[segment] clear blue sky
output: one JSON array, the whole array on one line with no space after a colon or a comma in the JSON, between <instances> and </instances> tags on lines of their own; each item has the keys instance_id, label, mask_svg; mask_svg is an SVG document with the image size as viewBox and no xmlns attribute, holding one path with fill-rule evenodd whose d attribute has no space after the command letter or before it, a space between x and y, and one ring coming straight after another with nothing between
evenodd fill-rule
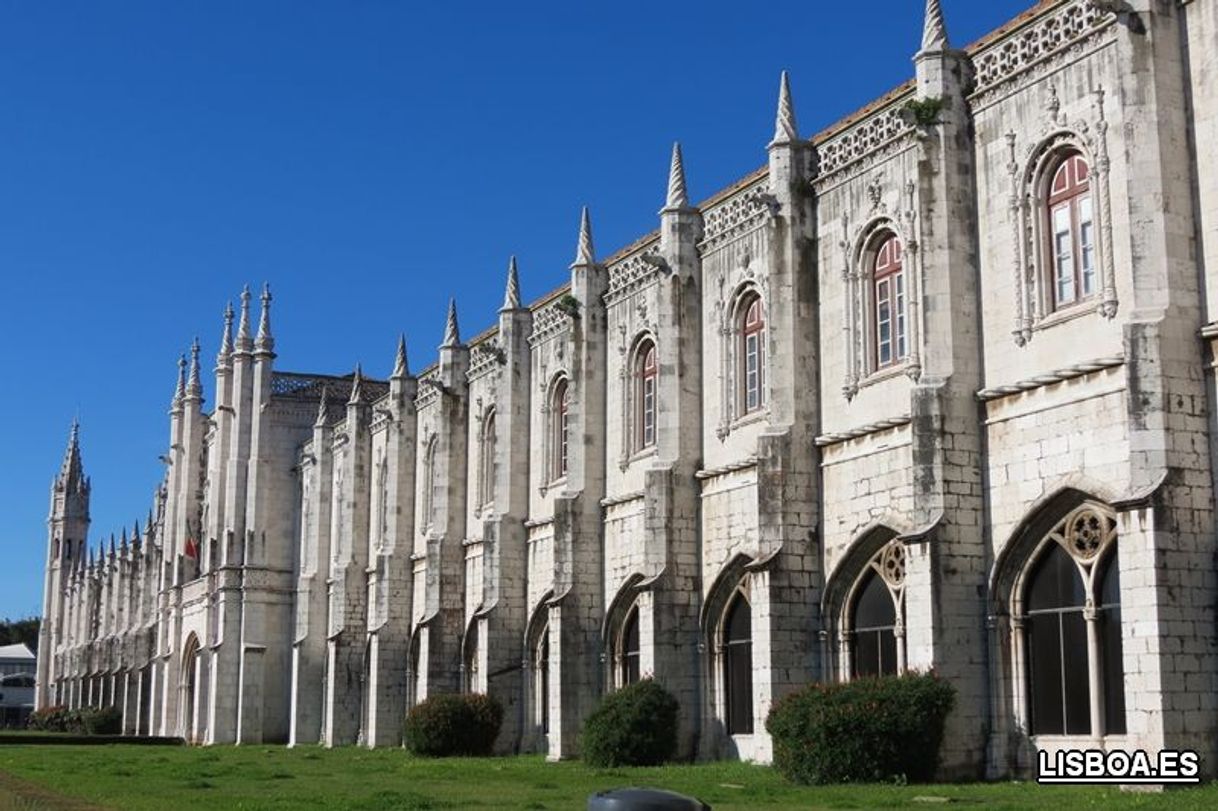
<instances>
[{"instance_id":1,"label":"clear blue sky","mask_svg":"<svg viewBox=\"0 0 1218 811\"><path fill-rule=\"evenodd\" d=\"M80 413L84 464L93 481L93 540L144 517L162 470L176 357L199 334L209 370L217 347L223 306L245 284L272 283L279 369L345 374L360 360L371 375L388 375L397 334L405 331L415 367L431 362L441 338L446 300L456 295L466 337L493 324L509 254L518 254L525 297L533 299L565 281L576 243L579 206L591 205L597 254L604 256L657 226L672 140L683 144L691 196L699 201L765 162L780 69L790 69L800 130L809 135L911 77L922 24L923 0L770 3L762 9L710 2L429 3L381 0L211 0L201 3L0 0L0 382L0 617L40 613L49 485L59 465L72 416ZM943 0L953 45L972 41L1031 5L1033 0Z\"/></svg>"}]
</instances>

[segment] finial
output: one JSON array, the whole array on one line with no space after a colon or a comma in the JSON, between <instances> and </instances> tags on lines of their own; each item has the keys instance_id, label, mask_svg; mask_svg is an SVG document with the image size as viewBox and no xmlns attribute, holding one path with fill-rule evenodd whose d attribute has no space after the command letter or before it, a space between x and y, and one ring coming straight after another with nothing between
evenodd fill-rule
<instances>
[{"instance_id":1,"label":"finial","mask_svg":"<svg viewBox=\"0 0 1218 811\"><path fill-rule=\"evenodd\" d=\"M127 550L128 546L128 540L126 527L124 526L121 531L120 550L125 554Z\"/></svg>"},{"instance_id":2,"label":"finial","mask_svg":"<svg viewBox=\"0 0 1218 811\"><path fill-rule=\"evenodd\" d=\"M460 339L455 298L450 298L443 343L441 344L441 348L452 347L460 346Z\"/></svg>"},{"instance_id":3,"label":"finial","mask_svg":"<svg viewBox=\"0 0 1218 811\"><path fill-rule=\"evenodd\" d=\"M572 267L591 265L595 263L589 209L585 205L582 210L581 223L576 259Z\"/></svg>"},{"instance_id":4,"label":"finial","mask_svg":"<svg viewBox=\"0 0 1218 811\"><path fill-rule=\"evenodd\" d=\"M133 545L138 545L141 537L141 533L139 520L137 519L134 524L132 539Z\"/></svg>"},{"instance_id":5,"label":"finial","mask_svg":"<svg viewBox=\"0 0 1218 811\"><path fill-rule=\"evenodd\" d=\"M357 363L353 376L353 383L348 405L361 403L362 372L360 364Z\"/></svg>"},{"instance_id":6,"label":"finial","mask_svg":"<svg viewBox=\"0 0 1218 811\"><path fill-rule=\"evenodd\" d=\"M679 142L674 142L672 152L665 209L683 209L689 206L681 148Z\"/></svg>"},{"instance_id":7,"label":"finial","mask_svg":"<svg viewBox=\"0 0 1218 811\"><path fill-rule=\"evenodd\" d=\"M185 396L186 392L185 386L186 374L186 363L185 354L179 355L178 366L178 374L173 403L176 407Z\"/></svg>"},{"instance_id":8,"label":"finial","mask_svg":"<svg viewBox=\"0 0 1218 811\"><path fill-rule=\"evenodd\" d=\"M507 279L504 299L501 311L515 310L521 308L521 299L516 258L513 254L509 260Z\"/></svg>"},{"instance_id":9,"label":"finial","mask_svg":"<svg viewBox=\"0 0 1218 811\"><path fill-rule=\"evenodd\" d=\"M788 72L784 70L781 74L780 83L780 92L776 120L776 128L772 144L790 143L799 140L798 131L791 94Z\"/></svg>"},{"instance_id":10,"label":"finial","mask_svg":"<svg viewBox=\"0 0 1218 811\"><path fill-rule=\"evenodd\" d=\"M239 351L248 352L251 346L249 317L250 299L251 297L248 285L245 285L240 296L241 306L240 319L237 336L237 348Z\"/></svg>"},{"instance_id":11,"label":"finial","mask_svg":"<svg viewBox=\"0 0 1218 811\"><path fill-rule=\"evenodd\" d=\"M79 415L74 416L70 427L69 446L75 448L79 447L79 430L80 428Z\"/></svg>"},{"instance_id":12,"label":"finial","mask_svg":"<svg viewBox=\"0 0 1218 811\"><path fill-rule=\"evenodd\" d=\"M200 379L199 357L200 353L200 345L197 335L192 343L191 352L191 356L189 377L186 389L186 393L192 397L200 397L202 392L202 385Z\"/></svg>"},{"instance_id":13,"label":"finial","mask_svg":"<svg viewBox=\"0 0 1218 811\"><path fill-rule=\"evenodd\" d=\"M256 347L261 351L270 351L274 345L274 340L271 334L270 321L270 309L272 297L268 283L264 283L263 291L260 298L261 304L261 314L256 343Z\"/></svg>"},{"instance_id":14,"label":"finial","mask_svg":"<svg viewBox=\"0 0 1218 811\"><path fill-rule=\"evenodd\" d=\"M115 537L113 533L110 534L109 555L112 559L116 552L116 548Z\"/></svg>"},{"instance_id":15,"label":"finial","mask_svg":"<svg viewBox=\"0 0 1218 811\"><path fill-rule=\"evenodd\" d=\"M396 379L403 379L409 376L409 372L405 339L404 334L400 334L395 359L395 363L391 378Z\"/></svg>"},{"instance_id":16,"label":"finial","mask_svg":"<svg viewBox=\"0 0 1218 811\"><path fill-rule=\"evenodd\" d=\"M217 366L226 366L233 349L232 328L234 317L234 312L231 300L226 303L224 314L224 325L220 350L217 356Z\"/></svg>"},{"instance_id":17,"label":"finial","mask_svg":"<svg viewBox=\"0 0 1218 811\"><path fill-rule=\"evenodd\" d=\"M925 15L923 36L921 48L921 52L932 52L943 51L950 47L946 28L941 8L940 0L927 0Z\"/></svg>"},{"instance_id":18,"label":"finial","mask_svg":"<svg viewBox=\"0 0 1218 811\"><path fill-rule=\"evenodd\" d=\"M317 427L324 426L327 420L328 392L328 387L323 383L320 395L318 413L314 425Z\"/></svg>"}]
</instances>

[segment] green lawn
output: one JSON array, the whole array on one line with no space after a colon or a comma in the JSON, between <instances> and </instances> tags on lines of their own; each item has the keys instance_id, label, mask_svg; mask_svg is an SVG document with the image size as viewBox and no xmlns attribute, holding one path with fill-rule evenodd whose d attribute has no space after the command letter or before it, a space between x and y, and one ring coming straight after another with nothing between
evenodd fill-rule
<instances>
[{"instance_id":1,"label":"green lawn","mask_svg":"<svg viewBox=\"0 0 1218 811\"><path fill-rule=\"evenodd\" d=\"M457 760L417 760L398 750L239 747L29 746L0 746L0 771L24 783L0 779L0 808L46 809L100 807L116 809L186 811L190 809L394 809L583 809L590 792L635 784L660 787L699 797L717 809L809 809L936 808L944 798L954 804L1000 809L1067 808L1071 811L1138 808L1207 809L1218 807L1218 785L1154 795L1093 788L1047 788L1021 783L897 787L880 785L819 788L791 787L769 768L733 763L642 769L596 770L577 763L546 764L540 757ZM30 784L45 790L37 797ZM25 799L11 796L24 790Z\"/></svg>"}]
</instances>

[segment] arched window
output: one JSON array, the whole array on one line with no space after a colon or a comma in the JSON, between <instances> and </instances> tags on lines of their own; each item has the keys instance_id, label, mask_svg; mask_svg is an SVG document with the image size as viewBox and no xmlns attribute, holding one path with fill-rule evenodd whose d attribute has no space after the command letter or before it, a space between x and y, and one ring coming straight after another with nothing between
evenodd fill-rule
<instances>
[{"instance_id":1,"label":"arched window","mask_svg":"<svg viewBox=\"0 0 1218 811\"><path fill-rule=\"evenodd\" d=\"M892 675L897 673L896 629L897 623L896 608L886 585L875 571L869 569L865 575L852 611L855 624L853 630L853 677Z\"/></svg>"},{"instance_id":2,"label":"arched window","mask_svg":"<svg viewBox=\"0 0 1218 811\"><path fill-rule=\"evenodd\" d=\"M548 622L541 629L538 642L534 650L533 668L534 672L534 690L535 722L543 734L549 734L549 640Z\"/></svg>"},{"instance_id":3,"label":"arched window","mask_svg":"<svg viewBox=\"0 0 1218 811\"><path fill-rule=\"evenodd\" d=\"M464 643L465 652L463 664L465 673L464 686L467 693L479 692L478 666L479 656L478 621L476 619L470 623Z\"/></svg>"},{"instance_id":4,"label":"arched window","mask_svg":"<svg viewBox=\"0 0 1218 811\"><path fill-rule=\"evenodd\" d=\"M551 400L551 444L550 477L551 481L559 479L567 475L568 470L569 434L569 387L566 379L560 379L554 388Z\"/></svg>"},{"instance_id":5,"label":"arched window","mask_svg":"<svg viewBox=\"0 0 1218 811\"><path fill-rule=\"evenodd\" d=\"M483 421L480 474L480 491L481 495L480 506L484 507L493 503L495 499L497 438L496 429L496 413L493 408L486 413Z\"/></svg>"},{"instance_id":6,"label":"arched window","mask_svg":"<svg viewBox=\"0 0 1218 811\"><path fill-rule=\"evenodd\" d=\"M845 620L847 632L844 636L849 650L848 674L851 678L899 674L904 670L904 589L906 566L906 549L902 542L894 540L884 546L868 563L855 586Z\"/></svg>"},{"instance_id":7,"label":"arched window","mask_svg":"<svg viewBox=\"0 0 1218 811\"><path fill-rule=\"evenodd\" d=\"M640 660L639 612L637 606L629 612L621 634L621 646L619 662L619 686L624 686L638 682L641 676Z\"/></svg>"},{"instance_id":8,"label":"arched window","mask_svg":"<svg viewBox=\"0 0 1218 811\"><path fill-rule=\"evenodd\" d=\"M753 706L753 670L751 650L751 607L742 593L736 593L725 614L723 630L723 675L727 728L729 734L750 734L754 731Z\"/></svg>"},{"instance_id":9,"label":"arched window","mask_svg":"<svg viewBox=\"0 0 1218 811\"><path fill-rule=\"evenodd\" d=\"M635 368L636 388L635 400L636 406L635 434L636 438L636 451L654 446L656 441L656 407L658 372L657 355L655 345L650 341L645 341L640 346L636 354Z\"/></svg>"},{"instance_id":10,"label":"arched window","mask_svg":"<svg viewBox=\"0 0 1218 811\"><path fill-rule=\"evenodd\" d=\"M1047 191L1046 209L1049 219L1048 225L1052 302L1054 310L1094 295L1097 289L1096 276L1095 233L1092 198L1090 192L1088 164L1079 152L1067 152L1056 167Z\"/></svg>"},{"instance_id":11,"label":"arched window","mask_svg":"<svg viewBox=\"0 0 1218 811\"><path fill-rule=\"evenodd\" d=\"M740 349L741 413L748 414L758 410L764 405L765 361L765 327L764 312L761 300L757 295L751 294L742 302L740 327L741 343Z\"/></svg>"},{"instance_id":12,"label":"arched window","mask_svg":"<svg viewBox=\"0 0 1218 811\"><path fill-rule=\"evenodd\" d=\"M1110 517L1088 506L1071 513L1050 535L1051 540L1031 563L1022 592L1022 623L1030 729L1033 735L1066 735L1119 734L1125 733L1124 678L1120 624L1120 583L1114 521ZM1100 690L1099 700L1092 702L1092 684Z\"/></svg>"},{"instance_id":13,"label":"arched window","mask_svg":"<svg viewBox=\"0 0 1218 811\"><path fill-rule=\"evenodd\" d=\"M888 233L878 241L871 270L873 298L873 341L875 349L875 365L878 370L898 363L908 356L907 294L901 241L893 234Z\"/></svg>"},{"instance_id":14,"label":"arched window","mask_svg":"<svg viewBox=\"0 0 1218 811\"><path fill-rule=\"evenodd\" d=\"M428 440L423 459L423 474L421 478L420 518L422 527L425 532L432 526L434 519L435 464L438 445L438 436L434 435Z\"/></svg>"}]
</instances>

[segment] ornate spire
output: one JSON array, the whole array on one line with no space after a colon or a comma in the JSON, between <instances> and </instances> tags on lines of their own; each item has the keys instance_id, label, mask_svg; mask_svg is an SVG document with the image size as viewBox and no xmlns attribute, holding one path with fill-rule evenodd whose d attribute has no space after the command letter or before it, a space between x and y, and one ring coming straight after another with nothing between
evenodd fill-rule
<instances>
[{"instance_id":1,"label":"ornate spire","mask_svg":"<svg viewBox=\"0 0 1218 811\"><path fill-rule=\"evenodd\" d=\"M455 347L460 345L460 339L455 298L450 298L444 337L440 348Z\"/></svg>"},{"instance_id":2,"label":"ornate spire","mask_svg":"<svg viewBox=\"0 0 1218 811\"><path fill-rule=\"evenodd\" d=\"M510 257L504 300L501 309L503 311L520 309L521 305L521 299L516 258L514 255Z\"/></svg>"},{"instance_id":3,"label":"ornate spire","mask_svg":"<svg viewBox=\"0 0 1218 811\"><path fill-rule=\"evenodd\" d=\"M137 519L134 524L132 538L132 547L138 548L141 538L141 532L139 520Z\"/></svg>"},{"instance_id":4,"label":"ornate spire","mask_svg":"<svg viewBox=\"0 0 1218 811\"><path fill-rule=\"evenodd\" d=\"M395 363L391 379L403 379L409 376L409 372L406 345L404 334L400 334L395 359Z\"/></svg>"},{"instance_id":5,"label":"ornate spire","mask_svg":"<svg viewBox=\"0 0 1218 811\"><path fill-rule=\"evenodd\" d=\"M679 142L674 142L672 153L665 209L671 210L688 208L689 204L681 148Z\"/></svg>"},{"instance_id":6,"label":"ornate spire","mask_svg":"<svg viewBox=\"0 0 1218 811\"><path fill-rule=\"evenodd\" d=\"M85 484L79 444L79 419L74 417L70 429L69 440L61 466L61 470L56 482L57 487L66 491L80 490Z\"/></svg>"},{"instance_id":7,"label":"ornate spire","mask_svg":"<svg viewBox=\"0 0 1218 811\"><path fill-rule=\"evenodd\" d=\"M589 209L585 205L582 211L580 231L576 258L572 267L591 265L595 263Z\"/></svg>"},{"instance_id":8,"label":"ornate spire","mask_svg":"<svg viewBox=\"0 0 1218 811\"><path fill-rule=\"evenodd\" d=\"M178 366L178 374L173 401L173 406L177 407L181 402L185 396L186 392L186 363L185 354L179 355Z\"/></svg>"},{"instance_id":9,"label":"ornate spire","mask_svg":"<svg viewBox=\"0 0 1218 811\"><path fill-rule=\"evenodd\" d=\"M189 376L186 388L186 394L192 398L201 398L202 392L202 385L200 379L200 367L199 363L200 349L199 341L196 335L191 348L191 356Z\"/></svg>"},{"instance_id":10,"label":"ornate spire","mask_svg":"<svg viewBox=\"0 0 1218 811\"><path fill-rule=\"evenodd\" d=\"M251 347L249 312L251 295L247 284L243 289L240 297L241 305L241 311L237 337L236 347L238 351L245 352L250 351Z\"/></svg>"},{"instance_id":11,"label":"ornate spire","mask_svg":"<svg viewBox=\"0 0 1218 811\"><path fill-rule=\"evenodd\" d=\"M941 8L940 0L927 0L926 7L923 36L921 48L921 52L932 52L943 51L950 47L946 28Z\"/></svg>"},{"instance_id":12,"label":"ornate spire","mask_svg":"<svg viewBox=\"0 0 1218 811\"><path fill-rule=\"evenodd\" d=\"M798 129L792 100L788 73L784 70L781 75L780 84L780 92L776 120L776 128L772 144L790 143L799 140Z\"/></svg>"},{"instance_id":13,"label":"ornate spire","mask_svg":"<svg viewBox=\"0 0 1218 811\"><path fill-rule=\"evenodd\" d=\"M128 547L128 539L126 527L124 526L121 532L121 536L119 548L123 555L126 555Z\"/></svg>"},{"instance_id":14,"label":"ornate spire","mask_svg":"<svg viewBox=\"0 0 1218 811\"><path fill-rule=\"evenodd\" d=\"M222 337L221 346L217 356L217 366L226 367L229 363L231 354L233 350L232 328L234 317L234 312L231 300L226 305L224 312L224 326Z\"/></svg>"},{"instance_id":15,"label":"ornate spire","mask_svg":"<svg viewBox=\"0 0 1218 811\"><path fill-rule=\"evenodd\" d=\"M328 388L324 383L320 394L318 411L314 426L319 427L324 426L327 420L328 394Z\"/></svg>"},{"instance_id":16,"label":"ornate spire","mask_svg":"<svg viewBox=\"0 0 1218 811\"><path fill-rule=\"evenodd\" d=\"M362 374L361 366L357 363L353 376L353 383L348 403L348 405L358 404L361 402Z\"/></svg>"},{"instance_id":17,"label":"ornate spire","mask_svg":"<svg viewBox=\"0 0 1218 811\"><path fill-rule=\"evenodd\" d=\"M270 309L272 297L268 283L264 283L264 287L260 298L261 304L261 310L260 321L255 346L259 351L268 352L274 348L274 340L271 334L270 319Z\"/></svg>"},{"instance_id":18,"label":"ornate spire","mask_svg":"<svg viewBox=\"0 0 1218 811\"><path fill-rule=\"evenodd\" d=\"M111 532L109 542L109 555L112 559L115 555L116 551L116 545L115 536Z\"/></svg>"}]
</instances>

